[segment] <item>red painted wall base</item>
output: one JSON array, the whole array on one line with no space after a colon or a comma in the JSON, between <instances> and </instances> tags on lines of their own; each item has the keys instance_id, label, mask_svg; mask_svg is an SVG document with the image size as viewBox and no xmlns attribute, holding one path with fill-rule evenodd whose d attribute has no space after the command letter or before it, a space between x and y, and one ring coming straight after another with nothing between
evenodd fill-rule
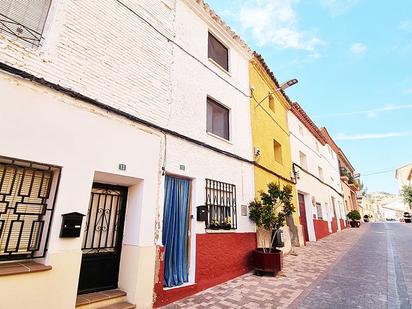
<instances>
[{"instance_id":1,"label":"red painted wall base","mask_svg":"<svg viewBox=\"0 0 412 309\"><path fill-rule=\"evenodd\" d=\"M313 219L314 226L316 238L316 240L319 240L329 235L328 222L323 220Z\"/></svg>"},{"instance_id":2,"label":"red painted wall base","mask_svg":"<svg viewBox=\"0 0 412 309\"><path fill-rule=\"evenodd\" d=\"M332 233L336 233L338 230L338 223L336 218L332 218L331 224L332 232Z\"/></svg>"},{"instance_id":3,"label":"red painted wall base","mask_svg":"<svg viewBox=\"0 0 412 309\"><path fill-rule=\"evenodd\" d=\"M159 247L157 251L157 265L154 291L155 295L154 306L155 308L166 305L173 302L234 278L246 273L251 270L250 265L251 252L256 249L256 233L229 233L214 234L196 234L196 271L195 278L196 284L179 288L164 290L163 286L164 272L164 247Z\"/></svg>"},{"instance_id":4,"label":"red painted wall base","mask_svg":"<svg viewBox=\"0 0 412 309\"><path fill-rule=\"evenodd\" d=\"M345 223L345 220L344 219L340 219L340 224L341 230L345 229L347 227Z\"/></svg>"}]
</instances>

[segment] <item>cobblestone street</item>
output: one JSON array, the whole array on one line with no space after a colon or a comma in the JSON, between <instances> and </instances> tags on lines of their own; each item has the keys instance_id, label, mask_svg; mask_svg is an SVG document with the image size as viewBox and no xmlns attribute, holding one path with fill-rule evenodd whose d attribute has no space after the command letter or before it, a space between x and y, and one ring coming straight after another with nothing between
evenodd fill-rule
<instances>
[{"instance_id":1,"label":"cobblestone street","mask_svg":"<svg viewBox=\"0 0 412 309\"><path fill-rule=\"evenodd\" d=\"M345 260L342 256L353 248L362 246L363 242L358 242L371 233L372 225L364 225L359 229L347 229L327 237L316 243L309 243L306 247L294 249L297 255L288 254L284 260L284 273L274 278L269 276L259 277L249 273L230 281L165 307L166 308L276 308L301 307L309 308L320 307L310 305L319 296L315 293L328 293L324 290L317 287L327 279L327 275L335 271L334 265L338 266L340 259ZM329 304L325 308L335 308ZM385 226L377 224L381 229ZM315 289L313 294L307 293ZM303 300L302 305L299 304Z\"/></svg>"}]
</instances>

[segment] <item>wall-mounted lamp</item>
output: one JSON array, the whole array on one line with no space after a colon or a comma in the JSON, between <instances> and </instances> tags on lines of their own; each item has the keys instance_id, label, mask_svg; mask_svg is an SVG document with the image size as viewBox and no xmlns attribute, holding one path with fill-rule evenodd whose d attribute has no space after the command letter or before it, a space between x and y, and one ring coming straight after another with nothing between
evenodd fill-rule
<instances>
[{"instance_id":1,"label":"wall-mounted lamp","mask_svg":"<svg viewBox=\"0 0 412 309\"><path fill-rule=\"evenodd\" d=\"M268 97L279 91L283 91L292 86L298 83L298 80L296 79L291 79L281 84L275 91L271 92L259 102L258 103L255 107L256 108L262 104Z\"/></svg>"}]
</instances>

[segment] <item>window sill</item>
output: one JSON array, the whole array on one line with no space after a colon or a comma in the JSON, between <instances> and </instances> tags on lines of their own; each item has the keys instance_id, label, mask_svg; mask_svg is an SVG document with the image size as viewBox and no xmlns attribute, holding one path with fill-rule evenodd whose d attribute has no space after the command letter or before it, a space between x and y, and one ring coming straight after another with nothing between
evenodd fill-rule
<instances>
[{"instance_id":1,"label":"window sill","mask_svg":"<svg viewBox=\"0 0 412 309\"><path fill-rule=\"evenodd\" d=\"M227 143L231 145L233 145L233 143L231 141L217 135L213 133L209 132L207 132L207 134L222 141Z\"/></svg>"},{"instance_id":2,"label":"window sill","mask_svg":"<svg viewBox=\"0 0 412 309\"><path fill-rule=\"evenodd\" d=\"M18 263L20 262L8 263L0 264L0 276L4 276L21 274L28 273L47 271L52 269L52 266L48 266L38 263L34 262L30 261L32 262L24 262Z\"/></svg>"},{"instance_id":3,"label":"window sill","mask_svg":"<svg viewBox=\"0 0 412 309\"><path fill-rule=\"evenodd\" d=\"M211 234L223 234L232 233L236 233L236 230L235 229L227 230L221 229L217 230L211 229L205 229L206 233Z\"/></svg>"},{"instance_id":4,"label":"window sill","mask_svg":"<svg viewBox=\"0 0 412 309\"><path fill-rule=\"evenodd\" d=\"M215 61L211 58L208 58L209 62L213 64L214 66L218 67L220 71L224 73L230 77L232 77L231 73L229 72L231 71L228 71Z\"/></svg>"}]
</instances>

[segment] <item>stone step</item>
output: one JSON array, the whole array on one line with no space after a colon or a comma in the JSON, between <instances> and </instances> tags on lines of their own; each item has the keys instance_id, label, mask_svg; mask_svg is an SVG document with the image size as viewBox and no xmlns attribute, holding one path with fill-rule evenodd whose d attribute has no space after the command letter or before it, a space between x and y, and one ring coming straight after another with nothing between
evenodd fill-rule
<instances>
[{"instance_id":1,"label":"stone step","mask_svg":"<svg viewBox=\"0 0 412 309\"><path fill-rule=\"evenodd\" d=\"M120 302L122 303L111 304L113 305L108 305L103 307L99 307L99 309L132 309L136 308L136 306L127 302Z\"/></svg>"},{"instance_id":2,"label":"stone step","mask_svg":"<svg viewBox=\"0 0 412 309\"><path fill-rule=\"evenodd\" d=\"M122 303L127 301L126 297L127 293L119 289L112 289L114 290L109 290L78 295L76 302L76 309L98 309L107 306L116 305L114 304ZM118 308L123 308L122 306ZM113 307L116 308L118 307ZM124 307L127 308L129 307Z\"/></svg>"}]
</instances>

